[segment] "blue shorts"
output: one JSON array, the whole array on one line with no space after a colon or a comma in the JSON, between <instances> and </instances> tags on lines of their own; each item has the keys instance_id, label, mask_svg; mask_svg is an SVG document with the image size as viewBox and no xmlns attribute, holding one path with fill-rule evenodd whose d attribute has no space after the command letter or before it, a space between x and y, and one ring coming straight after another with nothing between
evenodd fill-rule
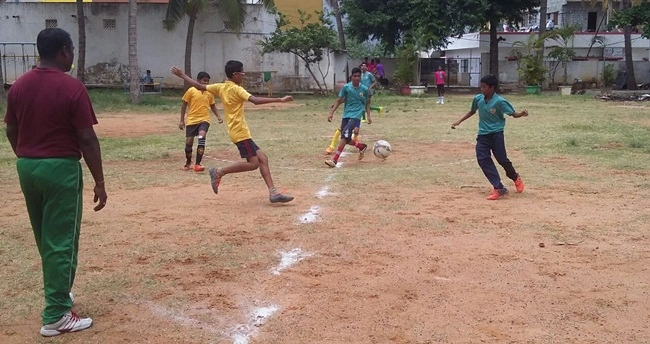
<instances>
[{"instance_id":1,"label":"blue shorts","mask_svg":"<svg viewBox=\"0 0 650 344\"><path fill-rule=\"evenodd\" d=\"M251 158L257 156L257 151L260 149L255 143L252 139L247 139L236 143L237 148L238 147L240 154L241 157L246 159Z\"/></svg>"},{"instance_id":2,"label":"blue shorts","mask_svg":"<svg viewBox=\"0 0 650 344\"><path fill-rule=\"evenodd\" d=\"M352 140L352 136L355 128L360 128L360 119L352 118L343 118L341 124L341 137L347 140L348 142Z\"/></svg>"}]
</instances>

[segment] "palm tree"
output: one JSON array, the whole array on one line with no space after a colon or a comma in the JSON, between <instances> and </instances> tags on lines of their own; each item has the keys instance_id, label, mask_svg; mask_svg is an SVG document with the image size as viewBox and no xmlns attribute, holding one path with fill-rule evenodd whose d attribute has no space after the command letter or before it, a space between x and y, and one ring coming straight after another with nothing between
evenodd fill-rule
<instances>
[{"instance_id":1,"label":"palm tree","mask_svg":"<svg viewBox=\"0 0 650 344\"><path fill-rule=\"evenodd\" d=\"M79 33L78 42L77 69L77 79L84 83L85 83L85 66L86 44L85 16L83 5L83 0L76 0L76 4L77 14L76 13L78 28L78 35Z\"/></svg>"},{"instance_id":2,"label":"palm tree","mask_svg":"<svg viewBox=\"0 0 650 344\"><path fill-rule=\"evenodd\" d=\"M213 2L210 0L169 0L164 25L167 30L172 31L183 18L185 14L189 17L184 59L185 59L184 70L186 74L192 75L191 68L192 44L195 24L198 16L206 11ZM220 0L217 4L223 18L227 20L230 28L236 32L239 32L245 24L247 4L245 0ZM274 9L275 5L273 0L258 0L257 3L262 5L268 10Z\"/></svg>"},{"instance_id":3,"label":"palm tree","mask_svg":"<svg viewBox=\"0 0 650 344\"><path fill-rule=\"evenodd\" d=\"M129 0L129 18L128 35L129 57L130 98L132 103L139 103L140 94L139 81L139 74L137 52L137 0Z\"/></svg>"}]
</instances>

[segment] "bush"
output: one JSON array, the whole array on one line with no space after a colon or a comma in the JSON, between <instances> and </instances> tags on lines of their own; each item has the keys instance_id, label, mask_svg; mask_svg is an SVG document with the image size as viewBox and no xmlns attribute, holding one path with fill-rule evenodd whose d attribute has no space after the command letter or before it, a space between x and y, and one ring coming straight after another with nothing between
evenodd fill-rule
<instances>
[{"instance_id":1,"label":"bush","mask_svg":"<svg viewBox=\"0 0 650 344\"><path fill-rule=\"evenodd\" d=\"M609 87L613 86L616 80L616 72L614 64L609 63L611 64L606 64L603 70L602 74L602 78L603 86L605 87Z\"/></svg>"},{"instance_id":2,"label":"bush","mask_svg":"<svg viewBox=\"0 0 650 344\"><path fill-rule=\"evenodd\" d=\"M397 53L397 60L396 69L393 76L394 83L401 86L406 85L410 85L414 78L414 67L417 62L417 54L416 50L414 46L410 44L406 44L399 49Z\"/></svg>"}]
</instances>

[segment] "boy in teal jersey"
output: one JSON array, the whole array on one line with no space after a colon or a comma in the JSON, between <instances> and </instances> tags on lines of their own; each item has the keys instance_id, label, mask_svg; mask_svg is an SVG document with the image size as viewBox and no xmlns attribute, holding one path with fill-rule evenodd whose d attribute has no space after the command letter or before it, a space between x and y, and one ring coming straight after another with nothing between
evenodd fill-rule
<instances>
[{"instance_id":1,"label":"boy in teal jersey","mask_svg":"<svg viewBox=\"0 0 650 344\"><path fill-rule=\"evenodd\" d=\"M339 143L336 153L332 160L324 161L330 167L335 167L346 144L352 145L358 148L360 152L358 159L362 160L368 145L352 139L353 134L358 136L361 118L364 111L367 115L368 124L373 123L370 116L369 99L369 93L368 88L360 84L361 74L361 70L355 67L352 71L351 82L344 85L339 94L339 99L332 105L328 118L328 122L332 121L334 113L341 103L345 103L340 130L342 138Z\"/></svg>"},{"instance_id":2,"label":"boy in teal jersey","mask_svg":"<svg viewBox=\"0 0 650 344\"><path fill-rule=\"evenodd\" d=\"M515 118L528 116L527 109L517 113L513 107L506 99L495 93L495 89L498 84L498 79L493 75L486 75L481 80L481 93L474 97L471 110L450 126L453 130L464 121L479 111L479 127L476 148L476 153L478 164L493 187L492 193L488 196L487 200L496 200L506 195L508 191L501 182L500 175L491 157L492 153L499 164L505 169L507 177L513 180L518 193L524 192L524 183L507 156L504 137L505 115Z\"/></svg>"}]
</instances>

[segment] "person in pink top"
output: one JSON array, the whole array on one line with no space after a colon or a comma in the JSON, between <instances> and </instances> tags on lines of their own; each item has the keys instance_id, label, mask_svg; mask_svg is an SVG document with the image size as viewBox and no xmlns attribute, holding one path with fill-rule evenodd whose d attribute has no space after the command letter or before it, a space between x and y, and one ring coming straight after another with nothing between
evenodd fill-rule
<instances>
[{"instance_id":1,"label":"person in pink top","mask_svg":"<svg viewBox=\"0 0 650 344\"><path fill-rule=\"evenodd\" d=\"M437 104L444 104L444 99L445 85L447 76L445 71L444 70L442 65L440 65L437 70L434 74L435 81L437 86L438 95L438 99Z\"/></svg>"},{"instance_id":2,"label":"person in pink top","mask_svg":"<svg viewBox=\"0 0 650 344\"><path fill-rule=\"evenodd\" d=\"M369 72L375 76L376 71L376 67L375 60L373 59L371 59L370 63L367 64L368 72Z\"/></svg>"}]
</instances>

